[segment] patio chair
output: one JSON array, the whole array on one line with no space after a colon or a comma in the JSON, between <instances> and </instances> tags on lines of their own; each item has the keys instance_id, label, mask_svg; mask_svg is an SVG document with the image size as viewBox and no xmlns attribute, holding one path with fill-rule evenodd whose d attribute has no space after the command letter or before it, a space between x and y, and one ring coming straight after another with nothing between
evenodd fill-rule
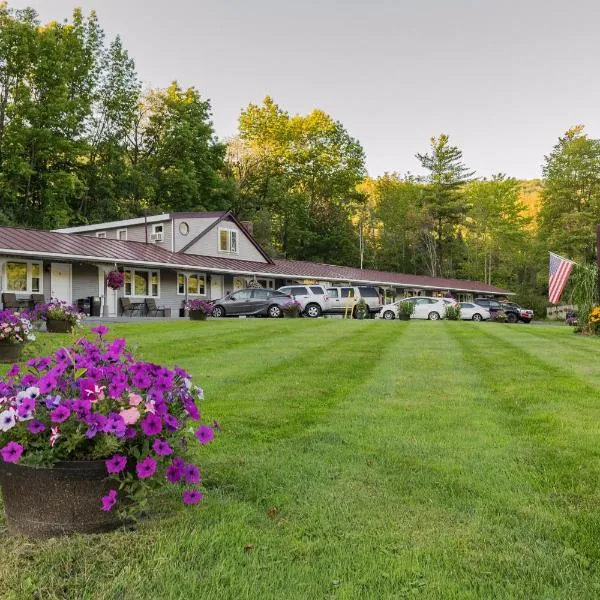
<instances>
[{"instance_id":1,"label":"patio chair","mask_svg":"<svg viewBox=\"0 0 600 600\"><path fill-rule=\"evenodd\" d=\"M134 316L137 311L139 314L139 309L136 305L132 304L130 298L120 298L121 310L121 314L124 316Z\"/></svg>"},{"instance_id":2,"label":"patio chair","mask_svg":"<svg viewBox=\"0 0 600 600\"><path fill-rule=\"evenodd\" d=\"M146 298L145 302L146 304L146 312L147 316L165 316L165 310L166 310L164 306L160 307L156 305L155 299L151 298Z\"/></svg>"},{"instance_id":3,"label":"patio chair","mask_svg":"<svg viewBox=\"0 0 600 600\"><path fill-rule=\"evenodd\" d=\"M12 293L2 293L2 302L4 310L10 310L14 312L20 311L21 306L21 302L20 304L16 297L16 294Z\"/></svg>"},{"instance_id":4,"label":"patio chair","mask_svg":"<svg viewBox=\"0 0 600 600\"><path fill-rule=\"evenodd\" d=\"M31 303L32 307L45 303L45 298L43 294L32 294L31 297Z\"/></svg>"}]
</instances>

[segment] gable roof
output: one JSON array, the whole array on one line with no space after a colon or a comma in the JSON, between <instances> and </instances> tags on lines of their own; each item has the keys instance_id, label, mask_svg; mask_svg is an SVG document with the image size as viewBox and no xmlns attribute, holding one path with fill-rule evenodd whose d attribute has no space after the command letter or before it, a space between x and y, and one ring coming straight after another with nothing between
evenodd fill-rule
<instances>
[{"instance_id":1,"label":"gable roof","mask_svg":"<svg viewBox=\"0 0 600 600\"><path fill-rule=\"evenodd\" d=\"M202 271L284 279L309 279L343 283L348 282L425 289L447 289L474 293L511 295L512 292L480 282L387 272L311 262L276 259L267 263L230 258L196 255L179 252L174 253L153 244L21 228L0 227L0 255L97 263L117 263L122 265Z\"/></svg>"},{"instance_id":2,"label":"gable roof","mask_svg":"<svg viewBox=\"0 0 600 600\"><path fill-rule=\"evenodd\" d=\"M230 220L234 222L257 250L265 259L269 263L274 263L271 258L254 238L253 236L235 216L231 211L226 211L215 221L196 236L179 251L184 253L188 250L213 229L226 220Z\"/></svg>"}]
</instances>

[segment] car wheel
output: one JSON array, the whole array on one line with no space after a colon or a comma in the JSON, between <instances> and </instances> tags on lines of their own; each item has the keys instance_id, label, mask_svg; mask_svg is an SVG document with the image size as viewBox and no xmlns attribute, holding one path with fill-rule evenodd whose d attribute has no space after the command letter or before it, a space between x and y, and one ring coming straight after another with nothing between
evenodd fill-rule
<instances>
[{"instance_id":1,"label":"car wheel","mask_svg":"<svg viewBox=\"0 0 600 600\"><path fill-rule=\"evenodd\" d=\"M307 305L304 312L305 312L306 316L310 317L311 318L317 318L321 316L322 312L321 307L317 304L312 303Z\"/></svg>"},{"instance_id":2,"label":"car wheel","mask_svg":"<svg viewBox=\"0 0 600 600\"><path fill-rule=\"evenodd\" d=\"M278 305L271 305L268 310L268 316L271 318L279 318L283 315L282 310Z\"/></svg>"},{"instance_id":3,"label":"car wheel","mask_svg":"<svg viewBox=\"0 0 600 600\"><path fill-rule=\"evenodd\" d=\"M439 312L433 311L429 313L428 318L430 320L439 320L440 318Z\"/></svg>"},{"instance_id":4,"label":"car wheel","mask_svg":"<svg viewBox=\"0 0 600 600\"><path fill-rule=\"evenodd\" d=\"M518 321L518 317L513 313L508 313L506 317L506 321L509 323L513 324L517 322Z\"/></svg>"},{"instance_id":5,"label":"car wheel","mask_svg":"<svg viewBox=\"0 0 600 600\"><path fill-rule=\"evenodd\" d=\"M383 317L386 320L391 320L395 319L395 315L393 311L389 310L384 312Z\"/></svg>"},{"instance_id":6,"label":"car wheel","mask_svg":"<svg viewBox=\"0 0 600 600\"><path fill-rule=\"evenodd\" d=\"M221 306L215 306L212 312L212 316L216 318L224 317L225 315L225 311L223 307Z\"/></svg>"},{"instance_id":7,"label":"car wheel","mask_svg":"<svg viewBox=\"0 0 600 600\"><path fill-rule=\"evenodd\" d=\"M472 320L477 322L482 321L482 315L478 313L476 313L472 316Z\"/></svg>"}]
</instances>

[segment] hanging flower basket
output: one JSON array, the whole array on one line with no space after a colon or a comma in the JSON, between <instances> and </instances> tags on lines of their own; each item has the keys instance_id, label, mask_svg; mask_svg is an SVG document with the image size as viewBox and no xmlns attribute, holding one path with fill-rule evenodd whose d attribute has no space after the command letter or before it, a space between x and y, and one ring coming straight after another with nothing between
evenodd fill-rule
<instances>
[{"instance_id":1,"label":"hanging flower basket","mask_svg":"<svg viewBox=\"0 0 600 600\"><path fill-rule=\"evenodd\" d=\"M108 272L106 276L107 286L113 290L117 290L121 289L124 285L125 279L125 274L117 270L113 270Z\"/></svg>"}]
</instances>

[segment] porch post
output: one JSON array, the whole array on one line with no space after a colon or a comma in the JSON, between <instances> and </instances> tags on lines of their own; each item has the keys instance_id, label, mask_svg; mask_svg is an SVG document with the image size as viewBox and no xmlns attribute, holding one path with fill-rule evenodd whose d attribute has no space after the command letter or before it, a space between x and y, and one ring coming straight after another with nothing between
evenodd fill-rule
<instances>
[{"instance_id":1,"label":"porch post","mask_svg":"<svg viewBox=\"0 0 600 600\"><path fill-rule=\"evenodd\" d=\"M103 318L109 318L108 295L107 274L107 270L103 267L102 272L103 270L103 282L104 280L103 291L104 294L103 299Z\"/></svg>"}]
</instances>

